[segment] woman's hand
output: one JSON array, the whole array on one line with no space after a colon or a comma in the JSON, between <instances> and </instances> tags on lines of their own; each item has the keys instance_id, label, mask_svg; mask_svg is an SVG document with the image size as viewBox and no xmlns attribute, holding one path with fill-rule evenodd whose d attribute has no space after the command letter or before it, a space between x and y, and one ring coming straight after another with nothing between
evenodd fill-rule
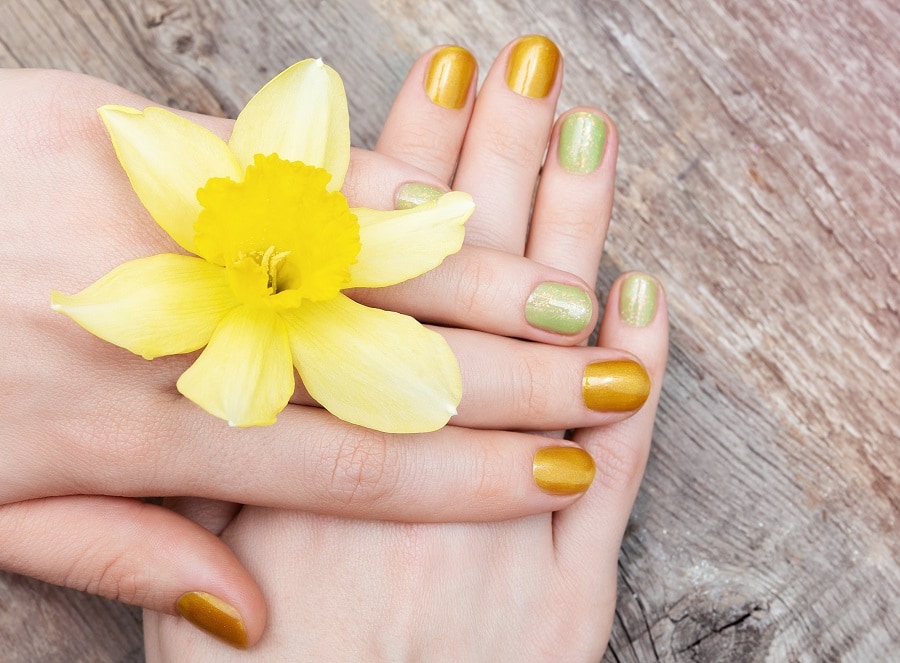
<instances>
[{"instance_id":1,"label":"woman's hand","mask_svg":"<svg viewBox=\"0 0 900 663\"><path fill-rule=\"evenodd\" d=\"M391 436L346 425L314 405L300 388L276 425L261 429L231 429L179 396L173 385L194 357L178 356L148 361L100 341L50 309L50 290L76 291L127 259L178 249L139 206L95 110L108 103L144 107L151 102L101 81L59 72L0 71L0 256L0 324L3 433L0 438L0 568L174 614L179 596L195 591L218 595L248 618L250 642L261 633L266 609L258 587L227 545L191 520L133 497L183 495L219 500L194 505L192 514L209 526L231 517L241 503L352 517L406 521L497 520L556 510L574 502L590 482L594 464L572 443L512 431L614 423L631 413L589 409L581 399L584 366L609 360L634 360L626 351L576 347L592 330L598 309L588 280L549 265L481 246L469 246L426 277L377 294L379 306L414 313L429 321L468 329L441 328L461 363L465 395L451 426L430 435ZM429 175L387 155L356 151L345 189L353 204L391 208L403 183L447 186L445 174ZM588 306L535 317L532 293L543 283L553 284ZM228 120L192 117L223 136L231 130ZM557 454L555 462L535 464L536 454L547 447ZM485 332L502 332L540 343L496 337ZM544 307L561 298L543 294Z\"/></svg>"},{"instance_id":2,"label":"woman's hand","mask_svg":"<svg viewBox=\"0 0 900 663\"><path fill-rule=\"evenodd\" d=\"M646 462L667 354L667 319L664 293L651 276L633 272L618 279L609 292L597 342L603 347L620 348L626 363L579 364L579 394L566 394L567 406L554 400L568 383L547 389L539 372L557 365L534 360L541 346L522 345L491 364L498 377L520 352L533 373L531 404L583 408L585 400L598 408L633 407L630 388L649 377L649 397L634 417L582 425L572 439L597 459L597 476L590 490L575 504L557 512L493 523L425 524L375 522L245 506L233 519L206 523L228 543L261 584L270 609L267 630L256 616L223 612L200 615L194 623L233 644L258 643L251 652L236 653L180 621L163 615L145 614L147 660L298 660L597 661L605 648L614 612L618 549ZM611 211L617 143L615 128L600 111L579 107L552 122L563 71L553 45L541 38L524 38L505 48L491 69L476 102L471 88L459 94L467 55L457 49L434 49L415 64L389 118L376 150L428 170L444 183L473 194L478 208L467 229L470 240L516 259L521 257L573 273L587 283L594 282ZM507 449L490 450L493 466L508 468ZM598 349L568 348L574 357ZM646 368L646 376L634 369L635 356ZM439 102L463 99L457 108ZM532 214L532 193L541 172Z\"/></svg>"}]
</instances>

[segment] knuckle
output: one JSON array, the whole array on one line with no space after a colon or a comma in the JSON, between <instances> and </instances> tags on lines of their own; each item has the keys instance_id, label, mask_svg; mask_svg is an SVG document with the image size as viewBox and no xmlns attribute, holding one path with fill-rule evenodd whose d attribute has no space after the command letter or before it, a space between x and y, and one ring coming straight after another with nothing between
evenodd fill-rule
<instances>
[{"instance_id":1,"label":"knuckle","mask_svg":"<svg viewBox=\"0 0 900 663\"><path fill-rule=\"evenodd\" d=\"M328 495L341 506L358 505L368 507L374 506L393 491L396 474L397 455L391 452L390 437L386 434L369 430L350 428L344 432L334 447L333 456L330 460L331 470L327 486Z\"/></svg>"},{"instance_id":2,"label":"knuckle","mask_svg":"<svg viewBox=\"0 0 900 663\"><path fill-rule=\"evenodd\" d=\"M487 149L502 162L511 173L522 168L522 164L539 163L546 145L546 140L542 141L533 139L529 140L533 133L527 130L528 123L524 117L520 118L513 117L511 121L500 123L490 132L486 136Z\"/></svg>"},{"instance_id":3,"label":"knuckle","mask_svg":"<svg viewBox=\"0 0 900 663\"><path fill-rule=\"evenodd\" d=\"M476 258L467 261L455 282L454 297L457 306L460 319L468 320L486 310L491 310L493 306L493 299L490 294L498 290L496 272L487 260Z\"/></svg>"},{"instance_id":4,"label":"knuckle","mask_svg":"<svg viewBox=\"0 0 900 663\"><path fill-rule=\"evenodd\" d=\"M103 560L95 573L91 574L86 591L90 593L127 604L138 604L145 592L146 579L141 579L129 557L128 553L124 552Z\"/></svg>"},{"instance_id":5,"label":"knuckle","mask_svg":"<svg viewBox=\"0 0 900 663\"><path fill-rule=\"evenodd\" d=\"M474 457L477 469L477 481L474 488L475 502L491 505L495 505L508 500L510 487L516 485L515 464L509 462L508 456L504 451L505 447L494 443L493 436L486 433L479 438L483 441L475 449Z\"/></svg>"},{"instance_id":6,"label":"knuckle","mask_svg":"<svg viewBox=\"0 0 900 663\"><path fill-rule=\"evenodd\" d=\"M577 211L565 215L554 223L553 230L555 235L554 242L560 246L562 252L571 252L576 255L584 253L586 247L590 248L600 243L600 236L606 224L599 218L592 214L577 213Z\"/></svg>"},{"instance_id":7,"label":"knuckle","mask_svg":"<svg viewBox=\"0 0 900 663\"><path fill-rule=\"evenodd\" d=\"M445 147L445 140L444 136L426 127L420 126L408 126L398 139L398 143L394 146L394 150L406 155L415 155L417 159L437 160L439 155L443 154Z\"/></svg>"},{"instance_id":8,"label":"knuckle","mask_svg":"<svg viewBox=\"0 0 900 663\"><path fill-rule=\"evenodd\" d=\"M517 374L514 378L519 402L525 407L530 416L537 416L541 417L552 411L552 401L554 393L559 393L559 386L551 378L554 374L553 366L537 353L530 352L521 354Z\"/></svg>"},{"instance_id":9,"label":"knuckle","mask_svg":"<svg viewBox=\"0 0 900 663\"><path fill-rule=\"evenodd\" d=\"M626 432L621 432L609 427L602 434L599 444L589 445L588 450L595 458L596 472L594 482L615 493L628 493L635 489L643 474L649 450L646 445L636 444L634 440L629 438Z\"/></svg>"},{"instance_id":10,"label":"knuckle","mask_svg":"<svg viewBox=\"0 0 900 663\"><path fill-rule=\"evenodd\" d=\"M146 598L150 579L139 570L145 565L127 548L110 552L107 540L99 540L80 552L66 570L61 584L74 589L131 605L139 605Z\"/></svg>"},{"instance_id":11,"label":"knuckle","mask_svg":"<svg viewBox=\"0 0 900 663\"><path fill-rule=\"evenodd\" d=\"M466 243L472 244L503 251L507 253L519 254L524 252L524 245L517 237L513 237L515 224L496 224L491 220L504 218L509 215L505 210L494 209L479 198L476 202L476 211L473 215L474 222L470 222L470 226L466 230Z\"/></svg>"}]
</instances>

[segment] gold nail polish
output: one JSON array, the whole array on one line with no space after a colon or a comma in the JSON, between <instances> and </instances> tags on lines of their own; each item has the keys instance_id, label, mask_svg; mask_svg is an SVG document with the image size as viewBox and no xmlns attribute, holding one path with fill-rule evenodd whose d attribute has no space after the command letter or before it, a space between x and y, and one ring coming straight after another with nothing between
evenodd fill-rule
<instances>
[{"instance_id":1,"label":"gold nail polish","mask_svg":"<svg viewBox=\"0 0 900 663\"><path fill-rule=\"evenodd\" d=\"M476 68L476 61L470 52L460 46L449 46L440 50L432 57L427 74L425 85L426 92L431 100L436 104L451 109L459 109L465 105Z\"/></svg>"},{"instance_id":2,"label":"gold nail polish","mask_svg":"<svg viewBox=\"0 0 900 663\"><path fill-rule=\"evenodd\" d=\"M176 606L179 613L190 623L209 634L237 648L244 649L248 647L246 630L239 614L232 606L217 597L205 592L189 592L182 595L178 600Z\"/></svg>"},{"instance_id":3,"label":"gold nail polish","mask_svg":"<svg viewBox=\"0 0 900 663\"><path fill-rule=\"evenodd\" d=\"M596 468L593 458L584 450L579 447L551 447L538 450L533 458L533 474L535 482L542 490L555 494L566 495L584 492L590 485L594 477Z\"/></svg>"},{"instance_id":4,"label":"gold nail polish","mask_svg":"<svg viewBox=\"0 0 900 663\"><path fill-rule=\"evenodd\" d=\"M637 410L643 405L649 395L650 387L650 379L642 365L632 361L608 361L594 363L587 366L584 372L582 392L585 405L592 410L614 412Z\"/></svg>"},{"instance_id":5,"label":"gold nail polish","mask_svg":"<svg viewBox=\"0 0 900 663\"><path fill-rule=\"evenodd\" d=\"M521 38L510 52L507 74L507 84L510 89L520 95L533 98L544 98L549 94L555 82L561 56L558 48L548 37L534 35Z\"/></svg>"}]
</instances>

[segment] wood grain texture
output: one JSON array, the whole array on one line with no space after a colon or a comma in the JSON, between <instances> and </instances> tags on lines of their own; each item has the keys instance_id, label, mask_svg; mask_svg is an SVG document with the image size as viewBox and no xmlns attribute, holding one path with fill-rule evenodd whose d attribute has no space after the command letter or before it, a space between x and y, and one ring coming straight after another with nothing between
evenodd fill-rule
<instances>
[{"instance_id":1,"label":"wood grain texture","mask_svg":"<svg viewBox=\"0 0 900 663\"><path fill-rule=\"evenodd\" d=\"M897 379L900 329L900 119L900 9L890 0L757 1L589 0L581 2L442 0L227 1L0 0L0 66L69 68L106 78L166 104L232 117L258 86L290 62L309 55L323 56L347 80L355 145L371 146L409 65L419 53L438 43L457 42L471 49L485 69L499 49L518 34L541 31L558 41L567 59L561 108L582 103L602 106L617 120L622 143L615 215L599 283L601 292L621 270L640 268L659 274L667 287L672 317L672 353L651 460L621 554L619 609L606 661L753 661L888 660L900 646L900 386ZM12 661L128 661L141 659L139 616L133 609L16 577L0 574L0 659Z\"/></svg>"}]
</instances>

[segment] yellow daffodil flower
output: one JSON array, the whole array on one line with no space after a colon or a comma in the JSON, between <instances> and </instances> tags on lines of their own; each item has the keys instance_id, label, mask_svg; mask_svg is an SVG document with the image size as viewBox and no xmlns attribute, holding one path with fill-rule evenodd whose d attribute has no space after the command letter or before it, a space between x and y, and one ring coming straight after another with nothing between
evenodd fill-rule
<instances>
[{"instance_id":1,"label":"yellow daffodil flower","mask_svg":"<svg viewBox=\"0 0 900 663\"><path fill-rule=\"evenodd\" d=\"M285 70L255 95L238 117L227 144L211 132L165 109L104 106L99 112L137 196L154 220L190 255L167 253L126 262L75 296L52 292L51 305L97 336L147 358L204 350L176 383L180 393L233 426L271 425L294 391L294 366L311 396L332 413L348 422L387 432L419 432L440 429L455 412L462 390L458 364L443 338L407 316L363 306L340 292L344 289L382 287L402 282L432 269L462 246L465 222L474 209L470 195L454 192L408 211L382 211L350 207L340 191L350 159L349 115L343 84L338 74L319 60L305 60Z\"/></svg>"}]
</instances>

